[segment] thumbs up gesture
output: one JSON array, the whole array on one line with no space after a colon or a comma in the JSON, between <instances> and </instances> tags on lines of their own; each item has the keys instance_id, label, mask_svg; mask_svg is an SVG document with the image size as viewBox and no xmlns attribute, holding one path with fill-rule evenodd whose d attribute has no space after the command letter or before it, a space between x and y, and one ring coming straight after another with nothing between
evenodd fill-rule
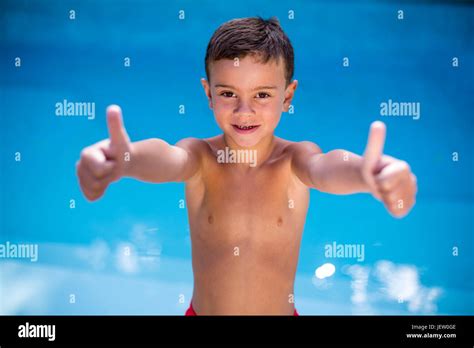
<instances>
[{"instance_id":1,"label":"thumbs up gesture","mask_svg":"<svg viewBox=\"0 0 474 348\"><path fill-rule=\"evenodd\" d=\"M383 154L386 132L386 128L383 122L377 121L372 123L370 130L367 145L363 157L361 172L363 178L375 198L383 202L388 211L394 216L400 218L406 215L411 209L415 203L415 198L417 191L417 183L416 176L412 173L409 165L404 161Z\"/></svg>"},{"instance_id":2,"label":"thumbs up gesture","mask_svg":"<svg viewBox=\"0 0 474 348\"><path fill-rule=\"evenodd\" d=\"M86 197L91 201L96 200L102 196L109 184L118 180L124 175L127 165L130 160L130 156L131 143L123 124L120 106L112 105L107 108L107 122L109 138L87 147L82 150L79 161L76 164L76 169L81 189Z\"/></svg>"}]
</instances>

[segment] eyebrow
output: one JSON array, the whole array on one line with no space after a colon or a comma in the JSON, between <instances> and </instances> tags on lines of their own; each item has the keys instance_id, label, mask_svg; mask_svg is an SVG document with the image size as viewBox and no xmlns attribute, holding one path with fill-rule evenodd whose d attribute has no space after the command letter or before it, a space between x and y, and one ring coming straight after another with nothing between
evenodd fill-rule
<instances>
[{"instance_id":1,"label":"eyebrow","mask_svg":"<svg viewBox=\"0 0 474 348\"><path fill-rule=\"evenodd\" d=\"M253 89L252 90L252 91L264 89L277 89L277 87L275 86L259 86ZM220 87L223 88L238 89L230 85L221 84L217 84L213 87L218 88Z\"/></svg>"}]
</instances>

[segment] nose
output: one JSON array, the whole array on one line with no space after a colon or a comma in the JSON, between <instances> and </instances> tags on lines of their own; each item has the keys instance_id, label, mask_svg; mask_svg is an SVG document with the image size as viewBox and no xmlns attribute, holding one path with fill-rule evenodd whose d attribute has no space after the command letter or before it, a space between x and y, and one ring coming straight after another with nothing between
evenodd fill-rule
<instances>
[{"instance_id":1,"label":"nose","mask_svg":"<svg viewBox=\"0 0 474 348\"><path fill-rule=\"evenodd\" d=\"M238 117L250 117L254 115L255 115L255 113L250 104L250 103L240 100L236 107L236 108L234 111L234 115L236 115Z\"/></svg>"}]
</instances>

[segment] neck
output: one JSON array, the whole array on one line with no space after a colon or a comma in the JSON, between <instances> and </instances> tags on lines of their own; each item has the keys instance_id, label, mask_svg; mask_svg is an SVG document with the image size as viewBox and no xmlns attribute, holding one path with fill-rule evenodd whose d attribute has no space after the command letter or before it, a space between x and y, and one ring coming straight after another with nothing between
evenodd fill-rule
<instances>
[{"instance_id":1,"label":"neck","mask_svg":"<svg viewBox=\"0 0 474 348\"><path fill-rule=\"evenodd\" d=\"M259 143L254 146L250 147L244 147L240 146L233 141L230 137L226 136L226 134L223 135L223 141L226 147L228 147L233 150L246 150L255 151L257 158L257 167L264 163L270 156L273 150L274 146L274 141L275 137L272 133L267 136L261 139ZM243 165L248 167L248 165Z\"/></svg>"}]
</instances>

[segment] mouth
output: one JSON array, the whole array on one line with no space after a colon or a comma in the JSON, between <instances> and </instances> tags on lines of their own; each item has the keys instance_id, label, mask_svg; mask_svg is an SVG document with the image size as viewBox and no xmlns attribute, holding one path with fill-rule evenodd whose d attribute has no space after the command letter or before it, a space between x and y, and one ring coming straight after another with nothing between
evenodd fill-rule
<instances>
[{"instance_id":1,"label":"mouth","mask_svg":"<svg viewBox=\"0 0 474 348\"><path fill-rule=\"evenodd\" d=\"M252 133L256 131L260 125L236 125L234 124L232 125L235 131L240 134L248 134Z\"/></svg>"}]
</instances>

